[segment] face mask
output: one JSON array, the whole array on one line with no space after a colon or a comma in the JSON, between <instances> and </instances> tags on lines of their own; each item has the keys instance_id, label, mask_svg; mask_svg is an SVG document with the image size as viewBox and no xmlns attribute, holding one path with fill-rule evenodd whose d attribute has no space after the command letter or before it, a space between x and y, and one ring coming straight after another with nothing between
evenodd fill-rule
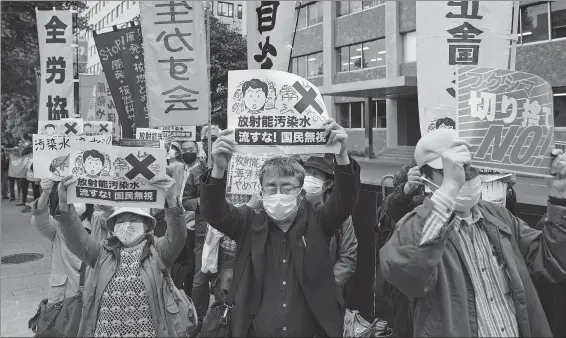
<instances>
[{"instance_id":1,"label":"face mask","mask_svg":"<svg viewBox=\"0 0 566 338\"><path fill-rule=\"evenodd\" d=\"M313 176L306 176L304 180L304 184L303 186L306 192L307 199L310 197L314 197L322 194L323 192L324 181L321 180Z\"/></svg>"},{"instance_id":2,"label":"face mask","mask_svg":"<svg viewBox=\"0 0 566 338\"><path fill-rule=\"evenodd\" d=\"M115 225L114 232L116 236L124 246L128 247L138 243L139 240L144 236L145 232L144 222L135 222L137 223L129 222L123 222Z\"/></svg>"},{"instance_id":3,"label":"face mask","mask_svg":"<svg viewBox=\"0 0 566 338\"><path fill-rule=\"evenodd\" d=\"M461 212L469 210L477 204L480 198L481 194L481 177L477 176L470 180L466 181L457 195L456 200L455 209Z\"/></svg>"},{"instance_id":4,"label":"face mask","mask_svg":"<svg viewBox=\"0 0 566 338\"><path fill-rule=\"evenodd\" d=\"M287 219L294 214L298 210L297 199L297 195L276 194L272 195L263 195L263 205L267 213L273 220L278 221L282 221Z\"/></svg>"},{"instance_id":5,"label":"face mask","mask_svg":"<svg viewBox=\"0 0 566 338\"><path fill-rule=\"evenodd\" d=\"M183 155L182 153L182 158L183 162L189 165L193 164L196 161L197 157L197 153L184 153Z\"/></svg>"}]
</instances>

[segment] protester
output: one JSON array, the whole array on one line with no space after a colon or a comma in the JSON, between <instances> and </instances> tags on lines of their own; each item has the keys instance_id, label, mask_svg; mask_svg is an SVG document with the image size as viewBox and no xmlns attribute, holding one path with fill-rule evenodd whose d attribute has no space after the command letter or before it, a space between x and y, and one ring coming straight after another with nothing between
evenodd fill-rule
<instances>
[{"instance_id":1,"label":"protester","mask_svg":"<svg viewBox=\"0 0 566 338\"><path fill-rule=\"evenodd\" d=\"M561 215L566 211L566 159L560 150L553 150L555 157L550 171L555 177L548 180L549 195L548 214L543 231L534 230L501 206L480 200L481 184L478 170L471 166L470 146L466 141L458 139L455 130L436 130L422 137L416 146L415 157L418 166L431 184L426 183L434 193L418 207L400 220L393 235L380 251L381 270L385 279L413 300L414 336L469 336L492 337L496 336L523 337L552 336L549 326L531 278L543 277L554 283L566 279L566 223Z\"/></svg>"},{"instance_id":2,"label":"protester","mask_svg":"<svg viewBox=\"0 0 566 338\"><path fill-rule=\"evenodd\" d=\"M337 289L329 253L329 240L353 211L357 204L360 184L359 179L359 167L347 154L347 133L332 118L324 123L329 144L340 143L341 147L334 166L335 187L329 198L320 208L316 209L304 197L303 188L305 173L304 168L290 157L275 157L267 160L260 170L259 177L262 189L262 209L258 211L246 206L234 207L225 201L226 170L235 148L233 130L223 131L213 146L214 167L201 178L201 198L200 211L208 223L237 242L232 288L235 288L235 299L230 310L230 335L258 337L277 336L296 336L315 337L325 335L333 337L341 336L343 331L344 306L342 297Z\"/></svg>"},{"instance_id":3,"label":"protester","mask_svg":"<svg viewBox=\"0 0 566 338\"><path fill-rule=\"evenodd\" d=\"M186 233L183 221L183 210L175 197L173 179L167 176L157 176L150 180L150 184L165 191L166 205L165 211L168 225L165 237L154 239L151 233L155 226L155 220L148 212L141 208L121 207L116 209L105 223L112 236L100 242L90 237L81 225L74 206L67 204L67 187L76 181L75 176L67 176L59 183L59 214L54 216L59 222L66 244L72 252L88 265L94 268L93 278L87 280L83 293L83 313L78 333L80 337L121 336L157 336L162 337L179 336L179 332L186 329L170 324L167 319L173 316L175 322L183 322L179 317L178 307L173 299L164 299L166 284L165 277L160 268L157 259L152 252L156 252L168 269L184 246Z\"/></svg>"},{"instance_id":4,"label":"protester","mask_svg":"<svg viewBox=\"0 0 566 338\"><path fill-rule=\"evenodd\" d=\"M65 243L62 232L57 221L50 215L49 210L50 203L58 202L57 194L52 194L53 185L53 181L46 179L41 180L42 195L33 203L31 223L41 234L52 242L52 259L51 270L49 278L48 304L54 304L77 294L79 290L79 282L81 263L80 259L72 253ZM94 210L94 205L90 204L74 204L78 216L87 233L96 241L104 239L107 235L105 223L107 218L112 212L113 208L105 208L106 212ZM53 202L49 200L51 196L55 197ZM85 277L89 279L90 275L88 272Z\"/></svg>"},{"instance_id":5,"label":"protester","mask_svg":"<svg viewBox=\"0 0 566 338\"><path fill-rule=\"evenodd\" d=\"M199 326L197 332L202 325L202 321L206 315L210 302L210 283L212 280L212 276L201 271L202 263L202 253L207 230L207 223L200 213L200 177L208 170L207 163L207 159L202 159L191 171L184 186L183 195L183 206L186 210L195 212L194 232L195 242L194 253L195 265L193 282L191 295L196 308L199 320ZM209 127L208 125L201 128L201 138L203 149L207 157L209 153L208 144L208 131ZM213 142L218 138L220 131L218 126L213 125L210 129L211 133L211 141Z\"/></svg>"},{"instance_id":6,"label":"protester","mask_svg":"<svg viewBox=\"0 0 566 338\"><path fill-rule=\"evenodd\" d=\"M344 294L344 288L349 279L354 275L357 267L357 251L358 243L354 229L351 216L349 216L340 229L336 231L330 242L330 251L331 259L334 265L334 274L336 282L342 293ZM328 154L323 157L313 156L307 159L304 165L306 173L304 184L305 196L315 208L321 207L328 199L333 189L334 183L333 156Z\"/></svg>"},{"instance_id":7,"label":"protester","mask_svg":"<svg viewBox=\"0 0 566 338\"><path fill-rule=\"evenodd\" d=\"M23 173L25 173L23 177L20 177L20 186L21 202L16 204L16 206L26 206L29 187L28 174L30 165L33 163L32 152L33 154L32 140L31 136L26 134L22 138L20 146L22 159L24 168ZM39 187L37 187L38 191L34 191L34 198L39 198ZM27 212L31 211L26 208L22 211Z\"/></svg>"},{"instance_id":8,"label":"protester","mask_svg":"<svg viewBox=\"0 0 566 338\"><path fill-rule=\"evenodd\" d=\"M1 150L1 185L2 199L9 199L8 193L9 191L8 180L9 158L6 153L5 150L5 145L6 144L2 143Z\"/></svg>"}]
</instances>

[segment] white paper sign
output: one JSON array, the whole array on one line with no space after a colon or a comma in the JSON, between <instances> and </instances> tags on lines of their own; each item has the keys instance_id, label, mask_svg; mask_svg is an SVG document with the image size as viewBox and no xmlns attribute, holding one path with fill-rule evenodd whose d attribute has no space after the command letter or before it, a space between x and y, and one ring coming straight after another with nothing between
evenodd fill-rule
<instances>
[{"instance_id":1,"label":"white paper sign","mask_svg":"<svg viewBox=\"0 0 566 338\"><path fill-rule=\"evenodd\" d=\"M422 136L438 128L450 128L455 129L457 113L456 106L456 70L459 65L478 65L487 67L508 69L513 1L416 1L417 63L419 115Z\"/></svg>"},{"instance_id":2,"label":"white paper sign","mask_svg":"<svg viewBox=\"0 0 566 338\"><path fill-rule=\"evenodd\" d=\"M236 150L241 153L302 154L321 153L338 153L340 149L339 143L328 147L323 123L329 116L318 88L308 81L294 74L272 70L243 70L229 72L228 83L228 127L235 130L235 139L238 145Z\"/></svg>"},{"instance_id":3,"label":"white paper sign","mask_svg":"<svg viewBox=\"0 0 566 338\"><path fill-rule=\"evenodd\" d=\"M261 189L261 185L258 176L259 171L266 160L273 155L261 154L234 154L229 164L227 184L227 193L232 194L245 194L250 195L258 193Z\"/></svg>"},{"instance_id":4,"label":"white paper sign","mask_svg":"<svg viewBox=\"0 0 566 338\"><path fill-rule=\"evenodd\" d=\"M482 198L483 200L498 204L504 207L506 206L507 188L508 183L503 183L498 180L482 183Z\"/></svg>"},{"instance_id":5,"label":"white paper sign","mask_svg":"<svg viewBox=\"0 0 566 338\"><path fill-rule=\"evenodd\" d=\"M88 136L49 136L33 135L33 156L34 174L35 178L48 178L58 182L64 177L69 175L69 157L70 153L80 150L80 144L94 144L111 145L112 138L111 135Z\"/></svg>"},{"instance_id":6,"label":"white paper sign","mask_svg":"<svg viewBox=\"0 0 566 338\"><path fill-rule=\"evenodd\" d=\"M46 121L38 121L38 131L39 135L44 136L74 136L78 135L83 134L84 126L83 120L79 118L68 118L70 119L65 119Z\"/></svg>"},{"instance_id":7,"label":"white paper sign","mask_svg":"<svg viewBox=\"0 0 566 338\"><path fill-rule=\"evenodd\" d=\"M284 71L288 71L289 61L293 40L295 21L296 1L249 1L246 3L247 25L247 31L248 69L268 69Z\"/></svg>"},{"instance_id":8,"label":"white paper sign","mask_svg":"<svg viewBox=\"0 0 566 338\"><path fill-rule=\"evenodd\" d=\"M209 85L207 66L207 47L205 31L203 1L181 1L172 6L169 2L157 1L140 1L140 17L143 36L143 44L147 89L147 102L151 127L175 125L182 121L187 121L194 125L200 125L208 123Z\"/></svg>"},{"instance_id":9,"label":"white paper sign","mask_svg":"<svg viewBox=\"0 0 566 338\"><path fill-rule=\"evenodd\" d=\"M138 207L147 208L164 208L164 191L156 188L147 182L157 175L165 175L166 169L165 151L161 149L108 146L83 143L80 146L80 151L72 153L70 157L70 170L77 178L77 183L70 186L68 190L68 199L70 203L89 203L105 205Z\"/></svg>"},{"instance_id":10,"label":"white paper sign","mask_svg":"<svg viewBox=\"0 0 566 338\"><path fill-rule=\"evenodd\" d=\"M72 14L70 10L36 10L41 70L41 78L38 120L57 120L74 116L74 106L73 59L73 25Z\"/></svg>"},{"instance_id":11,"label":"white paper sign","mask_svg":"<svg viewBox=\"0 0 566 338\"><path fill-rule=\"evenodd\" d=\"M112 135L113 133L113 123L108 121L86 121L83 125L83 133L86 135Z\"/></svg>"},{"instance_id":12,"label":"white paper sign","mask_svg":"<svg viewBox=\"0 0 566 338\"><path fill-rule=\"evenodd\" d=\"M172 141L196 141L196 126L166 126L157 128L163 132L163 137L168 137L168 136L172 137Z\"/></svg>"}]
</instances>

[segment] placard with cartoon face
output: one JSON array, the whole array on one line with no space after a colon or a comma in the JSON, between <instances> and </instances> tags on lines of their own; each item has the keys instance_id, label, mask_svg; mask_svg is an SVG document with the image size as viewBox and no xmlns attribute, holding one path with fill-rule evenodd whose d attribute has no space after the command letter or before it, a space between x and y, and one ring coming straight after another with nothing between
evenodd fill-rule
<instances>
[{"instance_id":1,"label":"placard with cartoon face","mask_svg":"<svg viewBox=\"0 0 566 338\"><path fill-rule=\"evenodd\" d=\"M42 121L38 121L38 135L43 136L74 136L78 135L83 134L83 120L79 118L70 118L68 119L54 120Z\"/></svg>"}]
</instances>

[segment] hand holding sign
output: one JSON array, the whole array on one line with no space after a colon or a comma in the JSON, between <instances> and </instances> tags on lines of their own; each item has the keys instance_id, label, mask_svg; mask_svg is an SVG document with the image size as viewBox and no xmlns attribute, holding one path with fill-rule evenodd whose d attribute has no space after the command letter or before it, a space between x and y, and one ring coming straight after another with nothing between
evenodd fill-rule
<instances>
[{"instance_id":1,"label":"hand holding sign","mask_svg":"<svg viewBox=\"0 0 566 338\"><path fill-rule=\"evenodd\" d=\"M547 179L547 185L549 189L549 196L563 199L566 198L566 158L564 155L562 150L558 149L554 149L551 154L555 156L551 168L551 174L555 175L554 177Z\"/></svg>"},{"instance_id":2,"label":"hand holding sign","mask_svg":"<svg viewBox=\"0 0 566 338\"><path fill-rule=\"evenodd\" d=\"M453 143L453 147L445 151L442 155L442 159L444 176L440 189L451 199L455 199L458 193L466 181L466 172L465 167L469 167L472 159L469 142L459 139L455 139Z\"/></svg>"},{"instance_id":3,"label":"hand holding sign","mask_svg":"<svg viewBox=\"0 0 566 338\"><path fill-rule=\"evenodd\" d=\"M419 170L418 166L414 166L408 171L407 176L408 180L404 187L403 187L405 195L409 195L413 193L417 190L419 186L423 185L421 176L422 176Z\"/></svg>"},{"instance_id":4,"label":"hand holding sign","mask_svg":"<svg viewBox=\"0 0 566 338\"><path fill-rule=\"evenodd\" d=\"M168 204L169 208L172 208L177 206L174 192L175 180L167 175L158 175L149 180L149 183L157 188L163 189L165 193L165 197Z\"/></svg>"},{"instance_id":5,"label":"hand holding sign","mask_svg":"<svg viewBox=\"0 0 566 338\"><path fill-rule=\"evenodd\" d=\"M40 183L40 186L42 190L48 194L50 193L53 187L53 181L49 179L42 179Z\"/></svg>"},{"instance_id":6,"label":"hand holding sign","mask_svg":"<svg viewBox=\"0 0 566 338\"><path fill-rule=\"evenodd\" d=\"M77 179L74 175L70 175L63 178L58 186L59 204L59 208L61 213L65 213L68 211L67 194L67 189L71 184L76 183Z\"/></svg>"},{"instance_id":7,"label":"hand holding sign","mask_svg":"<svg viewBox=\"0 0 566 338\"><path fill-rule=\"evenodd\" d=\"M213 143L212 150L212 154L214 161L214 166L212 174L212 177L218 178L222 178L230 160L235 152L236 141L233 138L233 130L229 129L220 132L220 137ZM215 172L220 175L220 177L215 176Z\"/></svg>"}]
</instances>

